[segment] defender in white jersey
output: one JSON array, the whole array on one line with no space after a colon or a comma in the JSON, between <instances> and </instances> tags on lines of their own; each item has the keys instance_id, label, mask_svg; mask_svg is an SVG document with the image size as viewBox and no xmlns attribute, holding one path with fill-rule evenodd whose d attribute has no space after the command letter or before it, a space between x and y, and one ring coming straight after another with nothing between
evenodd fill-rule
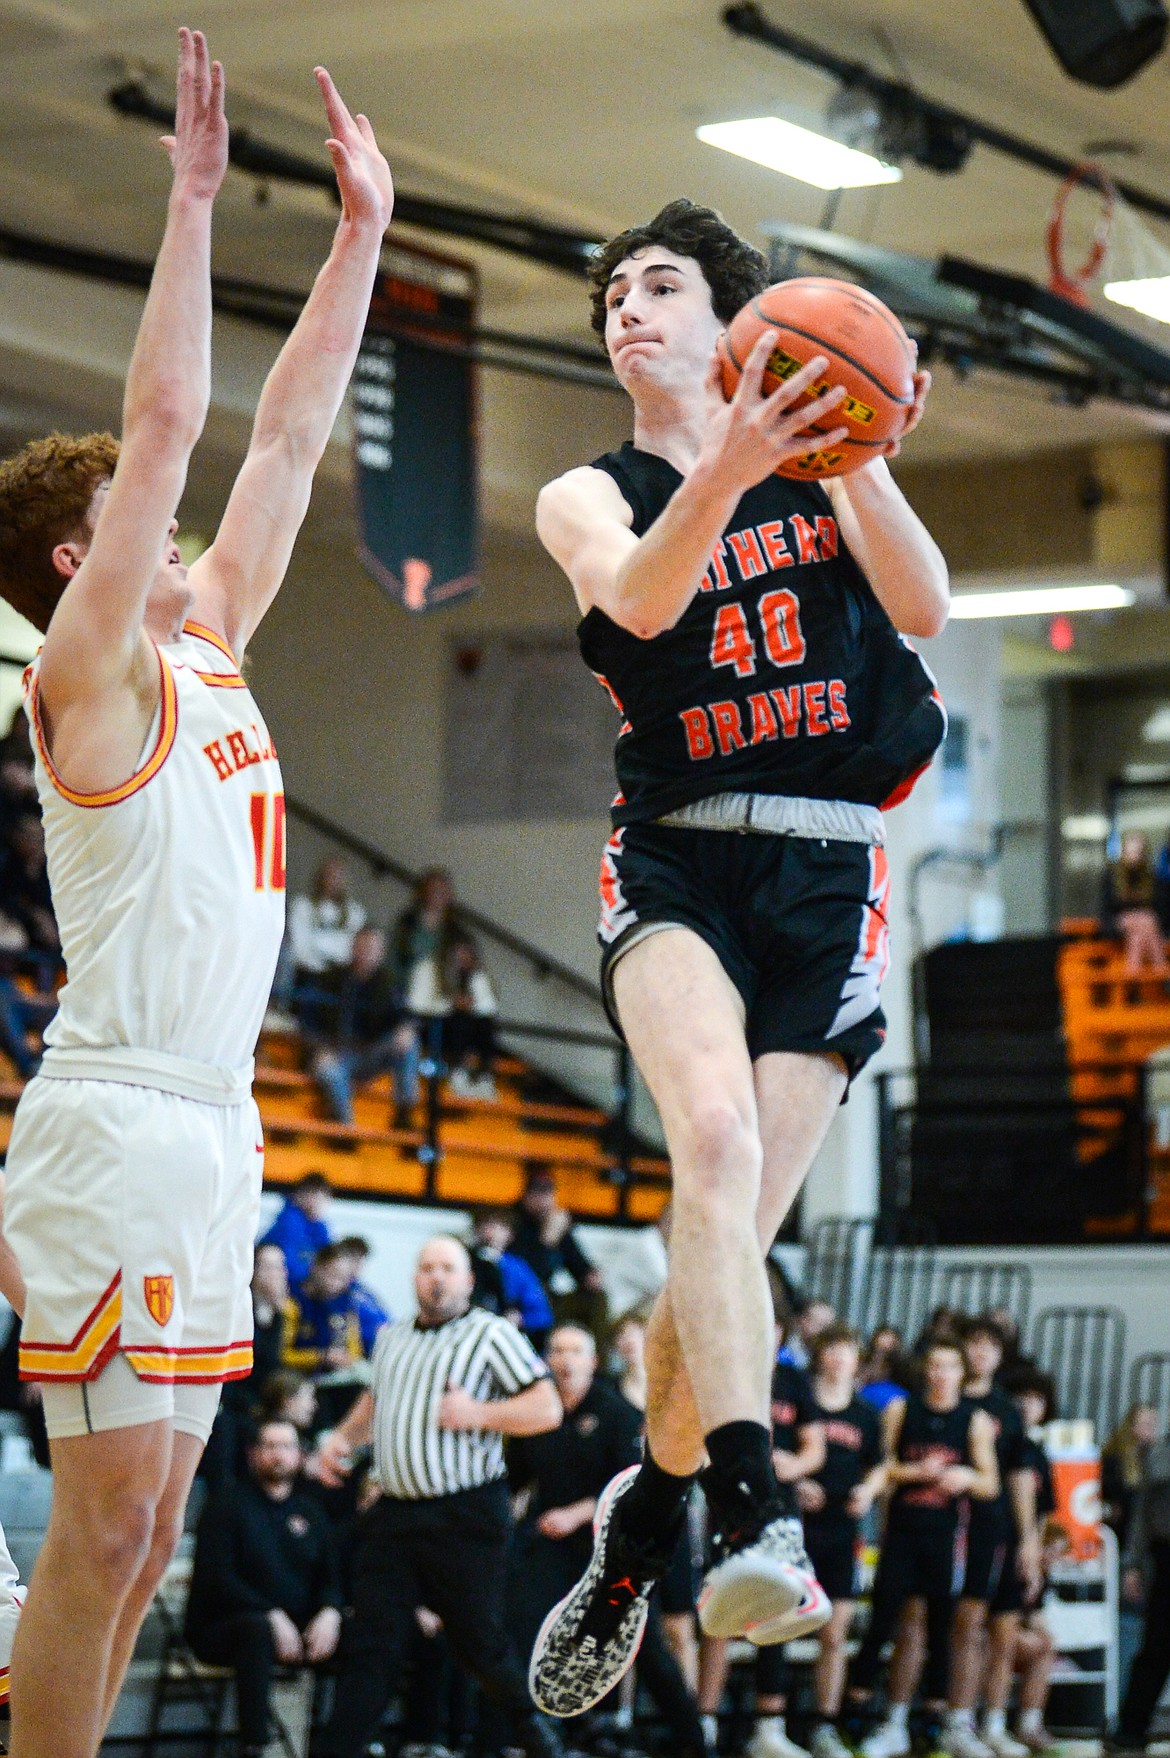
<instances>
[{"instance_id":1,"label":"defender in white jersey","mask_svg":"<svg viewBox=\"0 0 1170 1758\"><path fill-rule=\"evenodd\" d=\"M394 190L367 119L352 118L323 69L316 70L333 137L327 142L342 194L342 216L330 255L261 395L250 449L215 541L187 573L174 542L174 514L210 399L210 213L228 161L222 73L200 34L182 30L168 220L127 379L122 438L49 436L0 467L0 593L47 633L25 680L51 881L68 975L40 1071L20 1100L9 1153L6 1232L27 1286L20 1371L42 1385L56 1480L51 1525L34 1574L13 1657L14 1749L19 1758L94 1758L145 1612L179 1535L187 1494L225 1380L247 1374L251 1361L250 1274L262 1169L262 1137L251 1093L252 1059L284 927L284 803L277 754L240 670L246 645L280 586L359 345Z\"/></svg>"}]
</instances>

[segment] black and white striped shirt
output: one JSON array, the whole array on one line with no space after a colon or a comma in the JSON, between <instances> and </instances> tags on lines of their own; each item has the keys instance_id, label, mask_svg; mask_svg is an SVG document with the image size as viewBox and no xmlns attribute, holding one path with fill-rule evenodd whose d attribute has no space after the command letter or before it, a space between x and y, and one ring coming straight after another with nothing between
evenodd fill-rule
<instances>
[{"instance_id":1,"label":"black and white striped shirt","mask_svg":"<svg viewBox=\"0 0 1170 1758\"><path fill-rule=\"evenodd\" d=\"M481 1401L513 1396L547 1375L546 1367L525 1338L508 1320L475 1308L439 1326L425 1327L408 1318L386 1326L379 1333L371 1363L375 1473L385 1493L399 1499L426 1499L475 1488L505 1477L503 1438L497 1431L445 1431L438 1424L439 1407L446 1389L454 1384Z\"/></svg>"}]
</instances>

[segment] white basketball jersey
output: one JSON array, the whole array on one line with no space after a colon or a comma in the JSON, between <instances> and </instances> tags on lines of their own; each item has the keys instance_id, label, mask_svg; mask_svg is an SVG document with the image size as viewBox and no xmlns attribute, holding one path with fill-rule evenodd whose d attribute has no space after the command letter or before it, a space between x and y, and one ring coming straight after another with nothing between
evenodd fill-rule
<instances>
[{"instance_id":1,"label":"white basketball jersey","mask_svg":"<svg viewBox=\"0 0 1170 1758\"><path fill-rule=\"evenodd\" d=\"M201 625L188 623L179 642L159 650L161 703L135 774L119 787L95 794L70 789L52 769L37 710L37 660L25 672L25 701L34 731L37 788L44 815L48 869L67 973L58 1012L44 1035L54 1048L132 1047L238 1070L252 1058L266 1007L283 934L285 891L285 817L282 775L264 722L225 642Z\"/></svg>"}]
</instances>

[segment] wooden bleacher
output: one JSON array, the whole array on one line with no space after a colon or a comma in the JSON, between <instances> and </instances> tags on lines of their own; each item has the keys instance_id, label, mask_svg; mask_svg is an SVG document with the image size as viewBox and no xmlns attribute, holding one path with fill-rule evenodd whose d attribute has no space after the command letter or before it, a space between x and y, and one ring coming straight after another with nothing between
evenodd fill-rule
<instances>
[{"instance_id":1,"label":"wooden bleacher","mask_svg":"<svg viewBox=\"0 0 1170 1758\"><path fill-rule=\"evenodd\" d=\"M538 1164L554 1173L561 1202L585 1219L653 1221L666 1202L669 1191L667 1162L654 1156L634 1155L628 1164L635 1177L622 1199L612 1175L615 1155L602 1144L608 1114L596 1108L528 1096L532 1073L520 1059L504 1056L498 1060L496 1100L457 1099L439 1082L438 1156L432 1169L426 1162L426 1112L420 1103L407 1129L392 1127L393 1102L388 1075L357 1090L353 1127L329 1120L313 1079L300 1068L299 1042L286 1033L265 1031L258 1046L255 1093L265 1133L265 1185L286 1188L309 1169L323 1170L337 1190L365 1198L446 1203L509 1205L518 1200L528 1169ZM15 1107L24 1086L10 1062L0 1052L0 1156L7 1150Z\"/></svg>"},{"instance_id":2,"label":"wooden bleacher","mask_svg":"<svg viewBox=\"0 0 1170 1758\"><path fill-rule=\"evenodd\" d=\"M1137 1101L1141 1068L1155 1051L1170 1047L1170 979L1154 974L1128 973L1120 943L1100 936L1096 921L1075 919L1061 924L1065 938L1059 952L1057 968L1072 1093L1084 1131L1079 1152L1086 1161L1114 1147L1118 1129L1116 1101ZM1159 1146L1156 1135L1147 1133L1148 1190L1146 1223L1149 1233L1170 1234L1170 1147ZM1092 1232L1121 1238L1136 1230L1140 1219L1136 1213L1090 1223Z\"/></svg>"}]
</instances>

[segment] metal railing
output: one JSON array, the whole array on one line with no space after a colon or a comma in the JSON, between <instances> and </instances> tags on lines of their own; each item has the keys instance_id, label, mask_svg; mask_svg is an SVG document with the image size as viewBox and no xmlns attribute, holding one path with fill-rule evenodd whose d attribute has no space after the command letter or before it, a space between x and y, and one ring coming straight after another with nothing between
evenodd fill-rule
<instances>
[{"instance_id":1,"label":"metal railing","mask_svg":"<svg viewBox=\"0 0 1170 1758\"><path fill-rule=\"evenodd\" d=\"M1137 1356L1131 1364L1128 1385L1128 1404L1132 1406L1139 1403L1149 1404L1158 1411L1162 1430L1170 1426L1170 1351L1151 1351Z\"/></svg>"},{"instance_id":2,"label":"metal railing","mask_svg":"<svg viewBox=\"0 0 1170 1758\"><path fill-rule=\"evenodd\" d=\"M1069 1306L1049 1307L1038 1314L1030 1337L1030 1351L1055 1382L1061 1416L1092 1419L1099 1437L1109 1434L1118 1422L1123 1385L1126 1326L1124 1313L1116 1307Z\"/></svg>"}]
</instances>

